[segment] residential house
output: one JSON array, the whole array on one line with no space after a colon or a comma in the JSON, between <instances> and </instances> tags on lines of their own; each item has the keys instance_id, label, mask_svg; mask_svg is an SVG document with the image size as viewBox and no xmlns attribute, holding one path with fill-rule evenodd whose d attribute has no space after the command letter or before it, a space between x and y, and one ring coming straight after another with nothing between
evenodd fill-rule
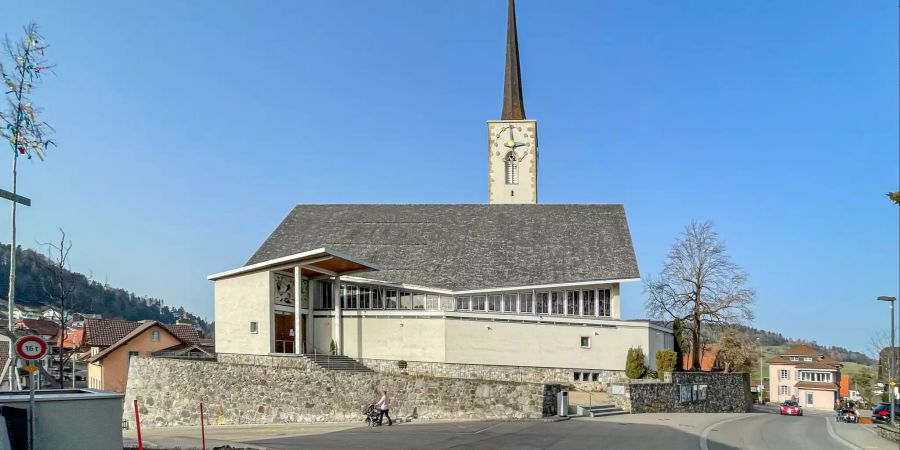
<instances>
[{"instance_id":1,"label":"residential house","mask_svg":"<svg viewBox=\"0 0 900 450\"><path fill-rule=\"evenodd\" d=\"M705 372L720 371L724 370L724 365L719 357L720 347L716 344L707 344L702 347L700 358L700 371ZM686 370L692 370L693 357L689 349L683 356L683 368Z\"/></svg>"},{"instance_id":2,"label":"residential house","mask_svg":"<svg viewBox=\"0 0 900 450\"><path fill-rule=\"evenodd\" d=\"M43 319L20 319L15 322L15 329L30 331L34 334L40 336L49 346L54 347L56 346L56 339L60 329L59 324L55 322Z\"/></svg>"},{"instance_id":3,"label":"residential house","mask_svg":"<svg viewBox=\"0 0 900 450\"><path fill-rule=\"evenodd\" d=\"M41 318L59 323L61 318L60 310L54 307L50 306L46 306L41 309Z\"/></svg>"},{"instance_id":4,"label":"residential house","mask_svg":"<svg viewBox=\"0 0 900 450\"><path fill-rule=\"evenodd\" d=\"M770 391L771 401L780 402L793 399L799 402L802 407L820 409L831 409L839 393L842 364L826 356L822 353L808 345L797 345L776 356L769 359L769 369L772 391Z\"/></svg>"},{"instance_id":5,"label":"residential house","mask_svg":"<svg viewBox=\"0 0 900 450\"><path fill-rule=\"evenodd\" d=\"M174 324L165 324L155 321L143 321L137 322L121 320L99 319L86 319L84 330L84 344L88 349L88 387L105 391L124 392L127 382L129 361L134 357L150 355L154 352L167 349L182 348L199 343L200 339L196 329L192 325Z\"/></svg>"}]
</instances>

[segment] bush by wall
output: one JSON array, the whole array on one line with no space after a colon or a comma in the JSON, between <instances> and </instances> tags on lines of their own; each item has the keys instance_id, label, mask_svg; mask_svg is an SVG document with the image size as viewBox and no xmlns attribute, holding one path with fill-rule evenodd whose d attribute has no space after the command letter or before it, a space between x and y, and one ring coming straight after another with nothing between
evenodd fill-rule
<instances>
[{"instance_id":1,"label":"bush by wall","mask_svg":"<svg viewBox=\"0 0 900 450\"><path fill-rule=\"evenodd\" d=\"M672 350L659 350L656 354L656 365L657 371L660 375L666 372L672 372L675 370L677 358L677 354Z\"/></svg>"},{"instance_id":2,"label":"bush by wall","mask_svg":"<svg viewBox=\"0 0 900 450\"><path fill-rule=\"evenodd\" d=\"M639 347L633 347L628 350L626 365L626 376L632 379L642 378L647 370L645 364L645 356L642 349Z\"/></svg>"}]
</instances>

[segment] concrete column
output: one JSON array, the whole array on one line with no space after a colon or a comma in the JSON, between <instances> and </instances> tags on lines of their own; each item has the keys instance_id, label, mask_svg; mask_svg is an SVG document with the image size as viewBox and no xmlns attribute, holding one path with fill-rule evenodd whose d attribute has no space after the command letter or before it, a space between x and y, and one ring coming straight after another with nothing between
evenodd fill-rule
<instances>
[{"instance_id":1,"label":"concrete column","mask_svg":"<svg viewBox=\"0 0 900 450\"><path fill-rule=\"evenodd\" d=\"M314 293L317 292L317 281L309 280L308 293L309 297L306 321L306 353L313 353L315 347L314 328L314 320L313 316L315 299Z\"/></svg>"},{"instance_id":2,"label":"concrete column","mask_svg":"<svg viewBox=\"0 0 900 450\"><path fill-rule=\"evenodd\" d=\"M340 276L335 276L332 285L333 292L332 296L333 298L335 311L332 329L333 331L333 340L335 341L337 349L337 354L342 354L343 349L342 310L340 295L341 290L340 286L341 278Z\"/></svg>"},{"instance_id":3,"label":"concrete column","mask_svg":"<svg viewBox=\"0 0 900 450\"><path fill-rule=\"evenodd\" d=\"M301 330L301 302L302 286L301 269L299 265L294 267L294 345L294 354L302 354L302 346L301 339L302 335Z\"/></svg>"}]
</instances>

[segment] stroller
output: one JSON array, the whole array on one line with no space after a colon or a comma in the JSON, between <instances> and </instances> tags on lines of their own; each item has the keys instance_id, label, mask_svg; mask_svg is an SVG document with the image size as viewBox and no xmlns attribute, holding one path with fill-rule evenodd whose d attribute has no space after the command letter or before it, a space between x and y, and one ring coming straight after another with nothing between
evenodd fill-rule
<instances>
[{"instance_id":1,"label":"stroller","mask_svg":"<svg viewBox=\"0 0 900 450\"><path fill-rule=\"evenodd\" d=\"M841 411L840 417L840 421L850 423L858 423L858 419L859 420L857 411L851 407L844 407Z\"/></svg>"},{"instance_id":2,"label":"stroller","mask_svg":"<svg viewBox=\"0 0 900 450\"><path fill-rule=\"evenodd\" d=\"M372 427L381 425L380 422L381 413L375 407L373 403L364 409L365 422L368 426Z\"/></svg>"}]
</instances>

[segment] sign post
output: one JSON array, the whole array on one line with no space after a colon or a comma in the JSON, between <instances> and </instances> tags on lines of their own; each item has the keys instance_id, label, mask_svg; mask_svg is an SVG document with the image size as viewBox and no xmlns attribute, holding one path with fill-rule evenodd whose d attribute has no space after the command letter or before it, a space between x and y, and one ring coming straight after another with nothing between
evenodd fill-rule
<instances>
[{"instance_id":1,"label":"sign post","mask_svg":"<svg viewBox=\"0 0 900 450\"><path fill-rule=\"evenodd\" d=\"M47 352L47 345L45 341L37 336L26 336L17 340L15 346L16 352L18 357L26 361L26 364L23 369L29 372L29 407L27 412L28 426L27 441L29 450L33 450L34 446L34 415L35 403L34 399L35 387L35 378L34 373L38 368L34 363L44 357Z\"/></svg>"}]
</instances>

